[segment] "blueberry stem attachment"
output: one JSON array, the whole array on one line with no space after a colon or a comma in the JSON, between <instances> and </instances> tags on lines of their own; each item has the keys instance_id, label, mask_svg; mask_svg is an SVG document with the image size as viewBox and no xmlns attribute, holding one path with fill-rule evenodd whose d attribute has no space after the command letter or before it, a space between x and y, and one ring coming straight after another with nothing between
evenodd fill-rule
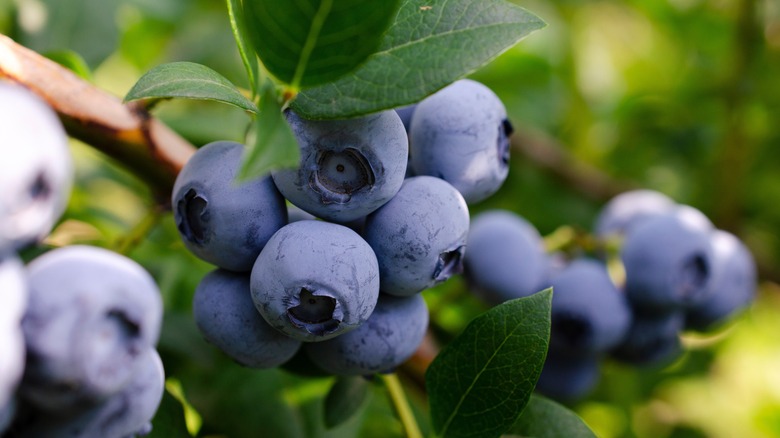
<instances>
[{"instance_id":1,"label":"blueberry stem attachment","mask_svg":"<svg viewBox=\"0 0 780 438\"><path fill-rule=\"evenodd\" d=\"M387 374L378 374L387 389L390 400L408 438L421 438L423 437L405 394L401 382L396 373L391 373Z\"/></svg>"}]
</instances>

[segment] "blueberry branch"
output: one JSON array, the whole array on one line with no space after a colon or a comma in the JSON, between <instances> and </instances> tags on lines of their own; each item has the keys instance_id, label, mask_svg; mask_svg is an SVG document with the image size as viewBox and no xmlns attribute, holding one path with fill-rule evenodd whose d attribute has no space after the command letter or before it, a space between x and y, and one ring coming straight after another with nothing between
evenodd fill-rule
<instances>
[{"instance_id":1,"label":"blueberry branch","mask_svg":"<svg viewBox=\"0 0 780 438\"><path fill-rule=\"evenodd\" d=\"M151 187L161 204L167 203L176 175L195 150L192 145L158 120L150 116L146 108L137 103L122 104L120 99L101 90L85 81L58 64L16 43L6 36L0 34L0 80L8 80L23 85L47 101L58 113L69 135L91 145L122 164Z\"/></svg>"}]
</instances>

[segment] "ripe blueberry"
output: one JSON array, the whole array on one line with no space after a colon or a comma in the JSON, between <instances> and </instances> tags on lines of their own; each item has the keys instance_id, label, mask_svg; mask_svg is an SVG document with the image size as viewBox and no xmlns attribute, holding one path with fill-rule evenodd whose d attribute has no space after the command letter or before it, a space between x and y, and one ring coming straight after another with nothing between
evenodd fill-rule
<instances>
[{"instance_id":1,"label":"ripe blueberry","mask_svg":"<svg viewBox=\"0 0 780 438\"><path fill-rule=\"evenodd\" d=\"M422 295L418 294L407 297L397 297L385 294L380 294L376 307L368 320L355 330L324 342L308 343L304 347L312 362L331 374L342 375L366 375L390 371L408 359L416 350L425 335L428 323L428 311Z\"/></svg>"},{"instance_id":2,"label":"ripe blueberry","mask_svg":"<svg viewBox=\"0 0 780 438\"><path fill-rule=\"evenodd\" d=\"M162 317L162 301L156 285L151 276L140 266L128 258L101 248L82 246L71 246L53 250L33 260L28 266L30 293L27 311L22 322L27 348L27 361L21 392L28 401L45 410L66 410L74 406L99 400L117 392L130 380L137 366L143 360L143 352L155 345L159 335Z\"/></svg>"},{"instance_id":3,"label":"ripe blueberry","mask_svg":"<svg viewBox=\"0 0 780 438\"><path fill-rule=\"evenodd\" d=\"M395 111L390 110L354 119L327 121L307 120L288 110L287 120L299 144L301 156L300 166L293 169L283 169L273 172L273 180L285 198L298 207L316 216L333 222L344 223L365 216L387 202L400 188L405 175L408 152L408 140L402 123Z\"/></svg>"},{"instance_id":4,"label":"ripe blueberry","mask_svg":"<svg viewBox=\"0 0 780 438\"><path fill-rule=\"evenodd\" d=\"M303 341L322 341L355 329L367 319L375 307L379 292L379 273L376 256L369 245L356 233L345 226L321 221L303 220L286 225L273 235L258 257L251 274L251 294L256 308L271 326L291 337Z\"/></svg>"},{"instance_id":5,"label":"ripe blueberry","mask_svg":"<svg viewBox=\"0 0 780 438\"><path fill-rule=\"evenodd\" d=\"M467 244L468 252L464 259L464 271L470 287L492 305L496 305L510 299L528 296L537 291L546 271L546 256L541 236L534 226L520 216L510 211L502 210L489 210L481 213L472 218Z\"/></svg>"},{"instance_id":6,"label":"ripe blueberry","mask_svg":"<svg viewBox=\"0 0 780 438\"><path fill-rule=\"evenodd\" d=\"M236 271L249 271L261 249L273 233L287 223L287 212L284 200L269 176L238 184L236 179L245 147L237 142L221 141L203 146L191 157L177 177L172 194L172 204L177 227L186 247L198 257L225 269Z\"/></svg>"},{"instance_id":7,"label":"ripe blueberry","mask_svg":"<svg viewBox=\"0 0 780 438\"><path fill-rule=\"evenodd\" d=\"M17 249L39 241L48 234L64 210L68 200L73 177L72 161L65 131L55 112L43 101L25 88L0 81L0 144L7 148L0 160L0 197L0 253Z\"/></svg>"},{"instance_id":8,"label":"ripe blueberry","mask_svg":"<svg viewBox=\"0 0 780 438\"><path fill-rule=\"evenodd\" d=\"M428 176L407 178L396 196L379 209L367 217L363 235L376 254L379 264L382 291L393 295L408 296L437 284L462 271L462 259L464 254L469 224L468 208L460 193L446 181Z\"/></svg>"},{"instance_id":9,"label":"ripe blueberry","mask_svg":"<svg viewBox=\"0 0 780 438\"><path fill-rule=\"evenodd\" d=\"M300 347L300 342L289 337L274 329L263 319L254 306L251 296L249 274L232 272L219 269L206 275L197 286L193 300L193 316L198 327L206 340L218 348L241 365L257 368L269 368L278 366L290 359Z\"/></svg>"},{"instance_id":10,"label":"ripe blueberry","mask_svg":"<svg viewBox=\"0 0 780 438\"><path fill-rule=\"evenodd\" d=\"M505 107L498 97L486 86L473 80L464 79L455 82L426 98L417 104L412 117L409 135L411 166L415 175L429 175L441 178L453 185L463 196L468 204L479 202L496 192L507 178L509 167L509 138L512 132L512 127L507 118Z\"/></svg>"}]
</instances>

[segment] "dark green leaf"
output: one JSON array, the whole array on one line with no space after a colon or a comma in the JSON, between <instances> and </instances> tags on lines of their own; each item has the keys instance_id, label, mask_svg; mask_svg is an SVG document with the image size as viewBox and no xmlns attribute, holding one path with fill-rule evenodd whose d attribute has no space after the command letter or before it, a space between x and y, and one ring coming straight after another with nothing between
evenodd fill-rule
<instances>
[{"instance_id":1,"label":"dark green leaf","mask_svg":"<svg viewBox=\"0 0 780 438\"><path fill-rule=\"evenodd\" d=\"M152 422L153 427L151 433L147 436L150 438L187 438L191 437L187 429L184 414L184 408L180 402L166 390L163 395L161 403Z\"/></svg>"},{"instance_id":2,"label":"dark green leaf","mask_svg":"<svg viewBox=\"0 0 780 438\"><path fill-rule=\"evenodd\" d=\"M354 72L334 82L301 92L293 103L293 109L303 117L320 119L352 117L417 102L426 96L481 67L533 31L542 28L545 24L541 19L522 8L502 0L405 0L402 4L397 19L387 32L379 50Z\"/></svg>"},{"instance_id":3,"label":"dark green leaf","mask_svg":"<svg viewBox=\"0 0 780 438\"><path fill-rule=\"evenodd\" d=\"M334 383L331 389L326 396L324 408L325 410L324 420L326 428L333 428L338 426L348 420L365 406L369 398L370 393L370 384L364 377L339 377Z\"/></svg>"},{"instance_id":4,"label":"dark green leaf","mask_svg":"<svg viewBox=\"0 0 780 438\"><path fill-rule=\"evenodd\" d=\"M460 437L497 436L509 430L527 404L541 371L548 347L550 328L551 288L528 297L512 300L497 306L474 319L458 337L445 347L433 362L426 373L426 386L429 396L433 426L438 435L444 437Z\"/></svg>"},{"instance_id":5,"label":"dark green leaf","mask_svg":"<svg viewBox=\"0 0 780 438\"><path fill-rule=\"evenodd\" d=\"M269 72L281 81L297 89L322 84L336 79L352 71L379 47L383 32L387 29L396 13L399 0L387 0L372 2L360 0L303 0L289 1L267 0L244 0L244 10L250 37L259 57Z\"/></svg>"},{"instance_id":6,"label":"dark green leaf","mask_svg":"<svg viewBox=\"0 0 780 438\"><path fill-rule=\"evenodd\" d=\"M45 56L70 70L78 76L88 81L92 81L92 74L90 69L83 57L82 57L77 53L71 50L62 50L45 53Z\"/></svg>"},{"instance_id":7,"label":"dark green leaf","mask_svg":"<svg viewBox=\"0 0 780 438\"><path fill-rule=\"evenodd\" d=\"M538 395L533 395L525 409L518 420L510 430L510 434L524 437L543 438L595 438L596 436L580 417L567 408L553 401Z\"/></svg>"},{"instance_id":8,"label":"dark green leaf","mask_svg":"<svg viewBox=\"0 0 780 438\"><path fill-rule=\"evenodd\" d=\"M227 79L215 71L203 65L189 62L173 62L155 67L142 76L125 97L125 102L142 99L182 98L217 101L233 105L250 112L257 113L257 107L248 99Z\"/></svg>"},{"instance_id":9,"label":"dark green leaf","mask_svg":"<svg viewBox=\"0 0 780 438\"><path fill-rule=\"evenodd\" d=\"M241 58L247 73L250 85L253 95L257 95L258 75L258 66L257 59L249 41L243 9L241 6L241 0L227 0L228 13L232 30L239 52Z\"/></svg>"},{"instance_id":10,"label":"dark green leaf","mask_svg":"<svg viewBox=\"0 0 780 438\"><path fill-rule=\"evenodd\" d=\"M300 160L300 152L298 144L290 128L285 119L280 105L272 87L266 85L261 101L260 110L256 117L254 141L248 146L239 175L239 180L244 180L265 175L271 170L282 167L293 167L298 165Z\"/></svg>"}]
</instances>

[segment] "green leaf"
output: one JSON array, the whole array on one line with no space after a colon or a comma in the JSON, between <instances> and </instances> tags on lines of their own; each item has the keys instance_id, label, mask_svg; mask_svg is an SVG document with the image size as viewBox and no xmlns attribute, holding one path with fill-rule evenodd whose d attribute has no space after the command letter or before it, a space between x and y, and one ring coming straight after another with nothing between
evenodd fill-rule
<instances>
[{"instance_id":1,"label":"green leaf","mask_svg":"<svg viewBox=\"0 0 780 438\"><path fill-rule=\"evenodd\" d=\"M552 289L548 289L534 295L505 302L475 318L458 337L445 347L433 362L426 373L426 386L429 396L431 415L434 429L441 437L456 437L499 436L511 427L527 404L542 369L549 342Z\"/></svg>"},{"instance_id":2,"label":"green leaf","mask_svg":"<svg viewBox=\"0 0 780 438\"><path fill-rule=\"evenodd\" d=\"M300 160L300 152L298 144L282 112L282 108L272 87L266 82L265 90L261 99L260 109L256 117L254 141L250 142L239 172L238 179L244 181L251 178L264 176L274 169L284 167L294 167L298 165Z\"/></svg>"},{"instance_id":3,"label":"green leaf","mask_svg":"<svg viewBox=\"0 0 780 438\"><path fill-rule=\"evenodd\" d=\"M309 87L332 81L352 71L379 47L383 32L387 29L396 13L399 0L386 0L371 2L360 0L304 0L288 1L268 0L243 0L244 10L250 37L260 59L271 74L294 89Z\"/></svg>"},{"instance_id":4,"label":"green leaf","mask_svg":"<svg viewBox=\"0 0 780 438\"><path fill-rule=\"evenodd\" d=\"M387 31L379 51L373 55L356 71L334 82L300 92L291 107L304 118L323 119L351 117L414 103L483 66L533 31L542 28L545 24L541 19L522 8L502 0L404 0L394 24Z\"/></svg>"},{"instance_id":5,"label":"green leaf","mask_svg":"<svg viewBox=\"0 0 780 438\"><path fill-rule=\"evenodd\" d=\"M325 426L329 429L336 427L340 425L348 420L365 406L369 399L370 393L370 383L364 378L351 376L349 377L340 377L336 380L325 398L324 413L324 420Z\"/></svg>"},{"instance_id":6,"label":"green leaf","mask_svg":"<svg viewBox=\"0 0 780 438\"><path fill-rule=\"evenodd\" d=\"M173 62L155 67L142 76L125 97L125 102L143 99L181 98L218 101L232 105L253 113L258 111L254 103L248 99L227 79L215 71L203 65L189 62Z\"/></svg>"},{"instance_id":7,"label":"green leaf","mask_svg":"<svg viewBox=\"0 0 780 438\"><path fill-rule=\"evenodd\" d=\"M257 89L259 73L257 59L249 41L243 9L241 6L241 0L227 0L228 13L232 31L243 63L247 73L253 96L257 95Z\"/></svg>"},{"instance_id":8,"label":"green leaf","mask_svg":"<svg viewBox=\"0 0 780 438\"><path fill-rule=\"evenodd\" d=\"M546 398L535 394L531 398L529 403L509 433L518 436L540 438L595 438L596 436L580 417L566 407Z\"/></svg>"},{"instance_id":9,"label":"green leaf","mask_svg":"<svg viewBox=\"0 0 780 438\"><path fill-rule=\"evenodd\" d=\"M147 436L150 438L189 438L192 436L188 431L186 425L183 406L179 401L166 390L163 394L163 398L152 422L153 427L151 433Z\"/></svg>"},{"instance_id":10,"label":"green leaf","mask_svg":"<svg viewBox=\"0 0 780 438\"><path fill-rule=\"evenodd\" d=\"M92 80L92 74L90 69L83 57L77 53L71 50L59 50L45 53L46 57L69 69L78 76L85 80L90 81Z\"/></svg>"}]
</instances>

